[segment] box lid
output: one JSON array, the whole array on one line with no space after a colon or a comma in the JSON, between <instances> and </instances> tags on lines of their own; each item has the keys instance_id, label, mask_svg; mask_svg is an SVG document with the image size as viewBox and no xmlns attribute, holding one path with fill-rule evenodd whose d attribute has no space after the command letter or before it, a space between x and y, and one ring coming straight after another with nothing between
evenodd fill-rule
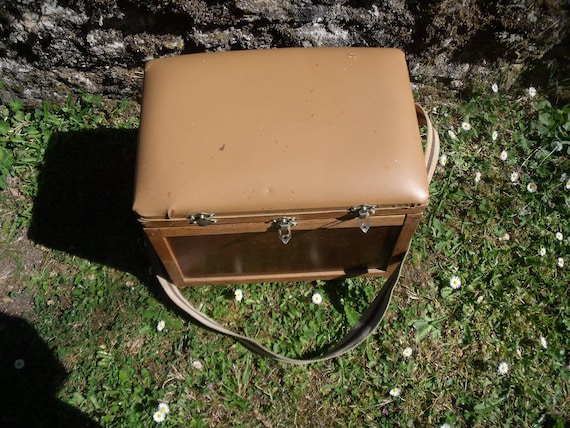
<instances>
[{"instance_id":1,"label":"box lid","mask_svg":"<svg viewBox=\"0 0 570 428\"><path fill-rule=\"evenodd\" d=\"M380 207L419 206L428 203L428 183L418 125L404 54L398 49L368 48L288 48L270 50L193 54L150 61L146 66L140 128L134 203L134 210L143 218L182 218L198 212L233 213L254 213L336 209L363 204L374 204Z\"/></svg>"}]
</instances>

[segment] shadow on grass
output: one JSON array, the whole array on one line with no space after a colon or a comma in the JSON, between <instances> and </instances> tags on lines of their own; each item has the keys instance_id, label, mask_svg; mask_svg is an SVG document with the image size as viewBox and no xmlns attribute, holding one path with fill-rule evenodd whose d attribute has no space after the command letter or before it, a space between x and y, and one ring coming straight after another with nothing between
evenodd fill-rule
<instances>
[{"instance_id":1,"label":"shadow on grass","mask_svg":"<svg viewBox=\"0 0 570 428\"><path fill-rule=\"evenodd\" d=\"M107 129L97 129L57 134L52 137L46 150L38 181L38 193L34 203L29 237L35 242L47 247L125 272L135 275L159 301L188 319L163 293L154 277L149 273L150 261L142 229L132 211L137 138L137 130ZM338 310L343 311L342 299L346 297L347 289L343 281L330 283L328 289ZM318 349L307 356L319 356L325 349Z\"/></svg>"},{"instance_id":2,"label":"shadow on grass","mask_svg":"<svg viewBox=\"0 0 570 428\"><path fill-rule=\"evenodd\" d=\"M33 327L25 320L21 318L0 314L0 394L2 401L0 416L0 426L14 428L55 427L91 427L95 428L100 426L75 408L57 399L56 394L62 386L67 376L66 370L55 357L49 347L39 336Z\"/></svg>"},{"instance_id":3,"label":"shadow on grass","mask_svg":"<svg viewBox=\"0 0 570 428\"><path fill-rule=\"evenodd\" d=\"M57 134L52 137L46 150L38 181L38 192L33 208L32 223L28 234L32 240L49 248L62 251L85 259L131 273L142 279L149 266L148 258L145 252L141 229L131 209L133 191L137 130L107 129L91 130Z\"/></svg>"}]
</instances>

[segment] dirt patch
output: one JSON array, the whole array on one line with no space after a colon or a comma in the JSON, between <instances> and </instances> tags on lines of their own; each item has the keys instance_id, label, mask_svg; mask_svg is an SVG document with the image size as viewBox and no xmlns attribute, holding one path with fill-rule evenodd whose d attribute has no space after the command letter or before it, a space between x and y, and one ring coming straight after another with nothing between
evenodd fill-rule
<instances>
[{"instance_id":1,"label":"dirt patch","mask_svg":"<svg viewBox=\"0 0 570 428\"><path fill-rule=\"evenodd\" d=\"M33 317L33 291L31 287L30 281L33 274L45 261L48 251L38 246L23 236L20 236L13 240L3 239L0 242L0 313L29 318Z\"/></svg>"}]
</instances>

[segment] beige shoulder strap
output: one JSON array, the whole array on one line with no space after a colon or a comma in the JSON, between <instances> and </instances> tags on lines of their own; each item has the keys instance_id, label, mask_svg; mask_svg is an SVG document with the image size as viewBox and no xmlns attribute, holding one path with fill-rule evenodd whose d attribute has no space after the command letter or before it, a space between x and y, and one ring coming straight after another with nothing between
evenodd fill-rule
<instances>
[{"instance_id":1,"label":"beige shoulder strap","mask_svg":"<svg viewBox=\"0 0 570 428\"><path fill-rule=\"evenodd\" d=\"M167 276L158 259L153 253L152 257L158 280L161 286L171 300L183 311L198 323L207 328L234 338L247 348L261 355L286 363L301 365L322 361L337 357L356 347L374 332L383 318L391 299L394 288L399 279L406 251L394 273L386 280L382 288L374 300L345 338L328 352L321 356L302 359L294 359L273 352L252 339L227 329L192 306L175 285L167 279ZM439 137L424 109L416 104L416 108L419 124L427 126L427 141L425 149L425 162L429 182L432 179L435 169L439 153Z\"/></svg>"}]
</instances>

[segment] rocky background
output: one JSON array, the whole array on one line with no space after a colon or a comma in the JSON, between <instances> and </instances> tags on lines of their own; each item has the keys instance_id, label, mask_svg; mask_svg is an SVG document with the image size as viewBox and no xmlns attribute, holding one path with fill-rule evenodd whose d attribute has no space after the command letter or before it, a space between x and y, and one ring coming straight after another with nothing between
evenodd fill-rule
<instances>
[{"instance_id":1,"label":"rocky background","mask_svg":"<svg viewBox=\"0 0 570 428\"><path fill-rule=\"evenodd\" d=\"M0 96L3 102L15 98L23 99L29 104L39 104L43 99L61 104L70 92L84 91L101 96L106 100L125 99L140 100L144 62L152 58L197 52L303 46L366 46L399 47L406 51L413 82L422 97L441 96L452 91L467 95L474 88L496 82L505 90L520 90L529 84L559 100L570 100L569 46L570 0L504 0L436 0L430 1L408 0L363 1L345 0L245 0L223 1L188 0L0 0L0 80L5 81Z\"/></svg>"}]
</instances>

